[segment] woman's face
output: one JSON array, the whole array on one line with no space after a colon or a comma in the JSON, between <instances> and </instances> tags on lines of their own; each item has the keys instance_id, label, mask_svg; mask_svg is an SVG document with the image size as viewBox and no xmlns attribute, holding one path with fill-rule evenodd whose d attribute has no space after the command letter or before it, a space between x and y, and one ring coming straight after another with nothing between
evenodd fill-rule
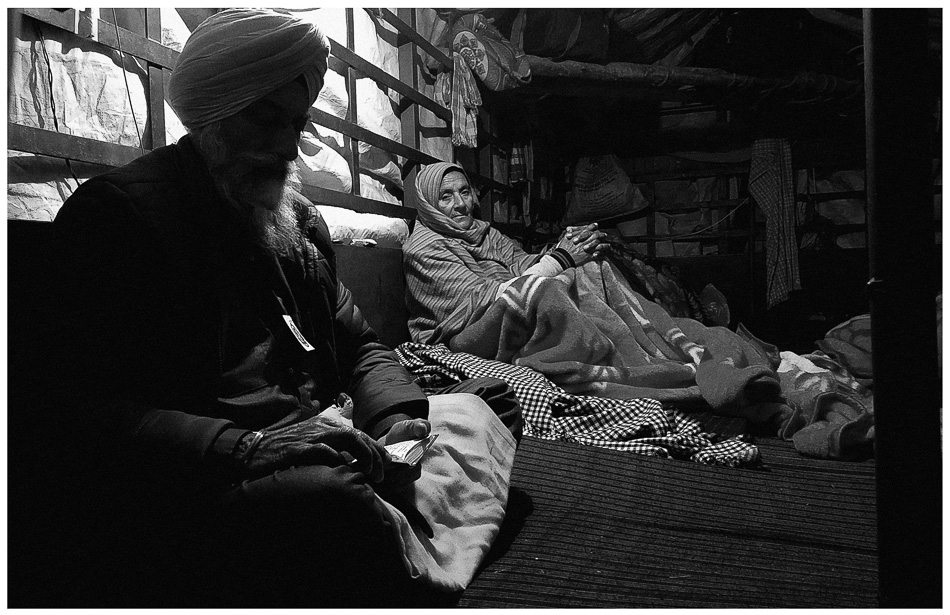
<instances>
[{"instance_id":1,"label":"woman's face","mask_svg":"<svg viewBox=\"0 0 950 615\"><path fill-rule=\"evenodd\" d=\"M454 221L464 230L470 229L474 222L472 215L474 204L474 194L464 174L458 171L450 171L444 175L439 192L439 199L436 205L437 209Z\"/></svg>"}]
</instances>

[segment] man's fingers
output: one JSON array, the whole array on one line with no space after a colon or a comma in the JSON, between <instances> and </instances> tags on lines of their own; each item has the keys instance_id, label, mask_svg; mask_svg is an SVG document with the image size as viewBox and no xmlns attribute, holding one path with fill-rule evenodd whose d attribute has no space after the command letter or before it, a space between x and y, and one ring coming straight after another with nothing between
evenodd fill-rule
<instances>
[{"instance_id":1,"label":"man's fingers","mask_svg":"<svg viewBox=\"0 0 950 615\"><path fill-rule=\"evenodd\" d=\"M353 456L345 452L336 450L326 444L318 443L302 446L291 461L291 465L318 465L327 466L350 465L355 459Z\"/></svg>"},{"instance_id":2,"label":"man's fingers","mask_svg":"<svg viewBox=\"0 0 950 615\"><path fill-rule=\"evenodd\" d=\"M325 440L337 451L348 454L353 460L349 466L371 477L374 482L382 479L383 475L384 450L367 436L363 437L355 430L341 430Z\"/></svg>"},{"instance_id":3,"label":"man's fingers","mask_svg":"<svg viewBox=\"0 0 950 615\"><path fill-rule=\"evenodd\" d=\"M428 421L418 419L420 420L413 420L411 429L414 439L420 439L425 437L429 434L431 427Z\"/></svg>"}]
</instances>

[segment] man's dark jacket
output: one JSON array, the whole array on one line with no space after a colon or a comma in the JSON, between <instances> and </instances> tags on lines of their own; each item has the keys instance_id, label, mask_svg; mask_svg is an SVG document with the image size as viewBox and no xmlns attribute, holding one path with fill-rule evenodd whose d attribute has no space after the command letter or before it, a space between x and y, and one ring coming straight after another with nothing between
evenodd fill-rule
<instances>
[{"instance_id":1,"label":"man's dark jacket","mask_svg":"<svg viewBox=\"0 0 950 615\"><path fill-rule=\"evenodd\" d=\"M428 416L427 398L365 322L347 290L338 283L328 228L315 208L301 197L297 216L306 239L291 258L278 258L250 245L232 209L217 195L206 167L188 136L82 184L64 205L55 220L58 271L63 295L63 405L91 411L72 415L71 420L92 423L93 433L146 458L170 459L191 469L202 467L213 444L216 451L227 450L244 432L294 423L335 402L340 392L347 392L355 402L354 425L375 437L400 419ZM306 350L283 317L288 315L314 350Z\"/></svg>"}]
</instances>

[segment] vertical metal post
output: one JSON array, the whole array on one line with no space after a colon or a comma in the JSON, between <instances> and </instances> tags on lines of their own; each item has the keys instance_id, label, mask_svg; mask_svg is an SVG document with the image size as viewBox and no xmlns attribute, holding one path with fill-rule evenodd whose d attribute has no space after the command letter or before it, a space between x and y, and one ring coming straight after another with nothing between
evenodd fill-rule
<instances>
[{"instance_id":1,"label":"vertical metal post","mask_svg":"<svg viewBox=\"0 0 950 615\"><path fill-rule=\"evenodd\" d=\"M932 170L934 127L928 104L936 95L938 84L928 82L927 17L924 9L864 9L864 22L869 250L877 474L878 539L880 606L885 607L941 607L942 590L942 502L940 396L937 362L935 299L939 289L939 261L935 243Z\"/></svg>"}]
</instances>

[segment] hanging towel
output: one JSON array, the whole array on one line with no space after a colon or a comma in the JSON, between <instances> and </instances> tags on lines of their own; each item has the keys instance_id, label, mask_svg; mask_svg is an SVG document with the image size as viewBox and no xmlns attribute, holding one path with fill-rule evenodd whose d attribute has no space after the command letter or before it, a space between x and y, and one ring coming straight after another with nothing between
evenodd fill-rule
<instances>
[{"instance_id":1,"label":"hanging towel","mask_svg":"<svg viewBox=\"0 0 950 615\"><path fill-rule=\"evenodd\" d=\"M787 299L790 292L801 288L795 230L795 197L793 183L790 147L786 139L760 139L754 142L750 170L749 191L766 215L767 235L766 239L767 291L768 308Z\"/></svg>"},{"instance_id":2,"label":"hanging towel","mask_svg":"<svg viewBox=\"0 0 950 615\"><path fill-rule=\"evenodd\" d=\"M478 108L483 103L470 67L460 53L454 52L453 57L453 72L450 108L452 112L452 145L474 148L477 144L477 128L476 123L478 112Z\"/></svg>"}]
</instances>

